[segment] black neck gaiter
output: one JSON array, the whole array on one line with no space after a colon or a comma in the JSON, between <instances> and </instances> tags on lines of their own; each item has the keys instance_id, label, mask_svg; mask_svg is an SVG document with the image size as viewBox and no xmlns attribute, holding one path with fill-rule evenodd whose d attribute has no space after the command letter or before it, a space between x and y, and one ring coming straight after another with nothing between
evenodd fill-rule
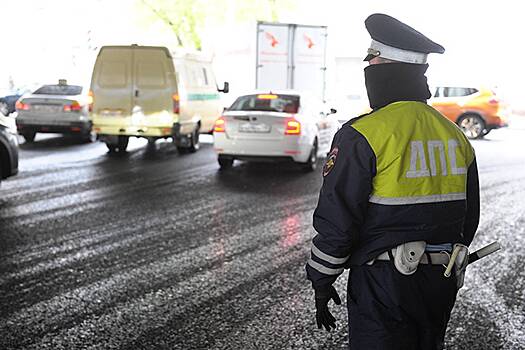
<instances>
[{"instance_id":1,"label":"black neck gaiter","mask_svg":"<svg viewBox=\"0 0 525 350\"><path fill-rule=\"evenodd\" d=\"M396 101L418 101L425 102L431 95L427 83L427 79L425 73L429 64L388 63L380 64L371 65L365 68L365 83L369 100L370 106L374 111Z\"/></svg>"}]
</instances>

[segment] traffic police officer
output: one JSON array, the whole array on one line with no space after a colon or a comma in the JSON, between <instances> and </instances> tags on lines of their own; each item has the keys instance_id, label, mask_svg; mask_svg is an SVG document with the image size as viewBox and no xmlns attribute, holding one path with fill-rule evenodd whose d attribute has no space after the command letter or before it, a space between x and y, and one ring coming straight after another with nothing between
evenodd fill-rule
<instances>
[{"instance_id":1,"label":"traffic police officer","mask_svg":"<svg viewBox=\"0 0 525 350\"><path fill-rule=\"evenodd\" d=\"M444 53L444 48L404 23L384 14L372 14L364 22L372 40L366 59L370 64L365 69L365 81L372 112L349 121L336 134L323 171L323 183L313 221L316 234L312 241L311 256L306 266L307 275L315 291L316 320L319 328L335 329L335 320L328 308L329 300L340 304L339 296L332 285L345 268L350 268L347 298L349 317L350 345L351 349L442 349L446 328L462 277L445 277L443 264L448 265L452 248L470 244L477 229L479 218L479 190L476 161L473 148L459 128L426 103L430 95L425 75L428 66L426 62L428 53Z\"/></svg>"}]
</instances>

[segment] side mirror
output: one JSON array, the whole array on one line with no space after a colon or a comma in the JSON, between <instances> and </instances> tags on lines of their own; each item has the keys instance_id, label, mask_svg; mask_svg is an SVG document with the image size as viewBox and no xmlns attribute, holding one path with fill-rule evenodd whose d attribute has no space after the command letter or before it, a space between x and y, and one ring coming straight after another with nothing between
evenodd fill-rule
<instances>
[{"instance_id":1,"label":"side mirror","mask_svg":"<svg viewBox=\"0 0 525 350\"><path fill-rule=\"evenodd\" d=\"M224 82L224 87L222 89L218 89L219 92L228 93L229 91L229 82Z\"/></svg>"},{"instance_id":2,"label":"side mirror","mask_svg":"<svg viewBox=\"0 0 525 350\"><path fill-rule=\"evenodd\" d=\"M337 112L337 110L333 108L330 108L330 114L336 114Z\"/></svg>"}]
</instances>

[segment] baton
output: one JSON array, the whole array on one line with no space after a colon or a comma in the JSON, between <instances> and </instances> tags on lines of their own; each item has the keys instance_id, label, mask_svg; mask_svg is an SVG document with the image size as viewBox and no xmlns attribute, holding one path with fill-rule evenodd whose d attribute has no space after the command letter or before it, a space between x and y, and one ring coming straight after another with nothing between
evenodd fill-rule
<instances>
[{"instance_id":1,"label":"baton","mask_svg":"<svg viewBox=\"0 0 525 350\"><path fill-rule=\"evenodd\" d=\"M501 249L501 247L500 243L496 241L468 255L468 264L470 264L480 259Z\"/></svg>"},{"instance_id":2,"label":"baton","mask_svg":"<svg viewBox=\"0 0 525 350\"><path fill-rule=\"evenodd\" d=\"M498 250L501 249L501 245L496 241L468 255L467 265L472 263L488 255L493 253ZM450 257L449 262L446 267L444 274L445 277L450 277L451 275L452 269L455 263L455 261L462 247L466 247L462 245L459 245L454 248Z\"/></svg>"}]
</instances>

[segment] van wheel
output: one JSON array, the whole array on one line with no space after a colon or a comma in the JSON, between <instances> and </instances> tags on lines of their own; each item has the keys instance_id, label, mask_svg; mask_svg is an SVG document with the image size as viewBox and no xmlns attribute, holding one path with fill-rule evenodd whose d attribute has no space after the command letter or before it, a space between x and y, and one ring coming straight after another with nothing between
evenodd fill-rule
<instances>
[{"instance_id":1,"label":"van wheel","mask_svg":"<svg viewBox=\"0 0 525 350\"><path fill-rule=\"evenodd\" d=\"M234 159L230 157L226 157L219 155L218 158L218 162L220 166L220 168L225 170L228 169L232 168L234 160Z\"/></svg>"},{"instance_id":2,"label":"van wheel","mask_svg":"<svg viewBox=\"0 0 525 350\"><path fill-rule=\"evenodd\" d=\"M36 134L36 132L23 132L22 135L26 142L29 143L34 141Z\"/></svg>"},{"instance_id":3,"label":"van wheel","mask_svg":"<svg viewBox=\"0 0 525 350\"><path fill-rule=\"evenodd\" d=\"M200 146L199 138L200 134L200 126L197 126L197 127L191 135L190 138L190 146L188 147L188 151L192 153L193 153L199 150Z\"/></svg>"},{"instance_id":4,"label":"van wheel","mask_svg":"<svg viewBox=\"0 0 525 350\"><path fill-rule=\"evenodd\" d=\"M127 136L119 136L118 138L118 142L117 146L118 148L118 152L123 153L126 151L129 141L129 137Z\"/></svg>"},{"instance_id":5,"label":"van wheel","mask_svg":"<svg viewBox=\"0 0 525 350\"><path fill-rule=\"evenodd\" d=\"M318 151L317 140L315 140L311 150L310 155L307 162L303 163L303 170L309 172L313 171L317 169L317 165L318 159L317 155Z\"/></svg>"},{"instance_id":6,"label":"van wheel","mask_svg":"<svg viewBox=\"0 0 525 350\"><path fill-rule=\"evenodd\" d=\"M486 131L486 126L484 121L479 115L473 114L465 114L459 118L457 123L461 129L469 139L477 139L481 138L486 134L485 129Z\"/></svg>"},{"instance_id":7,"label":"van wheel","mask_svg":"<svg viewBox=\"0 0 525 350\"><path fill-rule=\"evenodd\" d=\"M106 143L106 145L108 149L109 153L113 153L116 152L117 148L117 145L116 144Z\"/></svg>"}]
</instances>

